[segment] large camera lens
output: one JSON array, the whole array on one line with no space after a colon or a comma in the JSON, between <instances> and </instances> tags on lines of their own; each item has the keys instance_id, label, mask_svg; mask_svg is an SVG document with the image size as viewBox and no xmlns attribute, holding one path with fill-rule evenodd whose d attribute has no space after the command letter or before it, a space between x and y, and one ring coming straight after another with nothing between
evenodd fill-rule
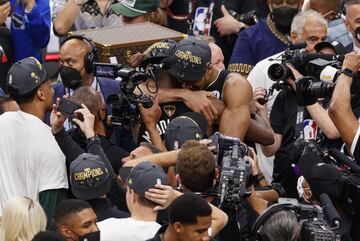
<instances>
[{"instance_id":1,"label":"large camera lens","mask_svg":"<svg viewBox=\"0 0 360 241\"><path fill-rule=\"evenodd\" d=\"M275 64L270 65L269 69L268 70L268 75L270 79L274 81L278 81L287 79L290 75L291 71L290 70L286 65L282 64L275 63Z\"/></svg>"},{"instance_id":2,"label":"large camera lens","mask_svg":"<svg viewBox=\"0 0 360 241\"><path fill-rule=\"evenodd\" d=\"M308 95L318 98L332 97L331 96L334 89L334 84L332 84L324 82L315 82L311 84L308 89Z\"/></svg>"}]
</instances>

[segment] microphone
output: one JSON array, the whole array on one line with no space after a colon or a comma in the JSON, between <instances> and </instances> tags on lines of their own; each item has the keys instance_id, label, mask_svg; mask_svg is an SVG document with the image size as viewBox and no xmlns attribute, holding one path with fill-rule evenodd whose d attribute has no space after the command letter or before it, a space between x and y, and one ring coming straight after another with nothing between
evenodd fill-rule
<instances>
[{"instance_id":1,"label":"microphone","mask_svg":"<svg viewBox=\"0 0 360 241\"><path fill-rule=\"evenodd\" d=\"M330 83L328 84L333 84L334 82L337 78L338 73L338 69L335 68L331 66L327 66L321 71L320 76L320 80L323 82Z\"/></svg>"},{"instance_id":2,"label":"microphone","mask_svg":"<svg viewBox=\"0 0 360 241\"><path fill-rule=\"evenodd\" d=\"M338 150L334 148L332 148L329 152L330 156L331 156L335 159L341 163L346 165L348 166L354 171L359 174L360 174L360 166L359 166Z\"/></svg>"},{"instance_id":3,"label":"microphone","mask_svg":"<svg viewBox=\"0 0 360 241\"><path fill-rule=\"evenodd\" d=\"M330 223L331 227L339 228L341 224L341 219L332 202L328 195L329 194L323 193L320 196L320 200L326 213Z\"/></svg>"}]
</instances>

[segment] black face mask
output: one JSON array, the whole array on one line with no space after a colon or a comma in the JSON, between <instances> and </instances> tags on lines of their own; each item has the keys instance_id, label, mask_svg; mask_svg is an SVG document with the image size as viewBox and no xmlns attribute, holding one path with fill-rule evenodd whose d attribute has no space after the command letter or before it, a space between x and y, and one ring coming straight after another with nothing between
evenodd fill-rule
<instances>
[{"instance_id":1,"label":"black face mask","mask_svg":"<svg viewBox=\"0 0 360 241\"><path fill-rule=\"evenodd\" d=\"M80 72L73 68L65 66L61 66L59 72L64 86L68 88L70 88L74 90L78 88L80 85L82 81L82 77Z\"/></svg>"},{"instance_id":2,"label":"black face mask","mask_svg":"<svg viewBox=\"0 0 360 241\"><path fill-rule=\"evenodd\" d=\"M79 241L100 241L100 231L96 231L96 232L89 233L79 237Z\"/></svg>"},{"instance_id":3,"label":"black face mask","mask_svg":"<svg viewBox=\"0 0 360 241\"><path fill-rule=\"evenodd\" d=\"M299 9L287 7L285 6L286 7L282 7L274 9L273 9L272 13L272 17L275 23L276 28L282 33L285 34L290 34L291 26L292 21L294 17L299 11Z\"/></svg>"}]
</instances>

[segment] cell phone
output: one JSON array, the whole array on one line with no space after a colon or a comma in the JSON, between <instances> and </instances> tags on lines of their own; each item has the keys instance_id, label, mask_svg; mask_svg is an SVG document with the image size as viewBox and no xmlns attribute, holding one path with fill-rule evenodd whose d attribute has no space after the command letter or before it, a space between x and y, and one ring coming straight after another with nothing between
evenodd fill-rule
<instances>
[{"instance_id":1,"label":"cell phone","mask_svg":"<svg viewBox=\"0 0 360 241\"><path fill-rule=\"evenodd\" d=\"M65 115L72 117L74 117L74 112L82 107L80 105L69 100L64 98L61 98L58 107L58 111Z\"/></svg>"}]
</instances>

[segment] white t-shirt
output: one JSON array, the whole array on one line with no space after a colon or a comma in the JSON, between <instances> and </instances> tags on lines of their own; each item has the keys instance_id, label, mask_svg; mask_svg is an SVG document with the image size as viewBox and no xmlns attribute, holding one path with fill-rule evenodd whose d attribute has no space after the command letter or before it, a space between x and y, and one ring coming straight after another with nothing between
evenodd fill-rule
<instances>
[{"instance_id":1,"label":"white t-shirt","mask_svg":"<svg viewBox=\"0 0 360 241\"><path fill-rule=\"evenodd\" d=\"M97 223L99 228L101 237L100 238L101 241L143 241L154 237L158 230L160 229L161 225L154 221L143 221L135 220L131 218L121 218L123 219L115 218L110 218Z\"/></svg>"},{"instance_id":2,"label":"white t-shirt","mask_svg":"<svg viewBox=\"0 0 360 241\"><path fill-rule=\"evenodd\" d=\"M254 90L259 87L264 87L268 92L270 88L275 82L271 80L268 74L268 70L270 66L275 63L281 63L281 55L284 53L282 52L276 54L257 63L249 74L247 78L251 85ZM256 149L258 158L259 168L263 173L268 183L271 183L272 179L273 169L273 164L274 156L270 157L266 157L263 153L259 144L256 143ZM270 116L271 110L276 97L279 92L276 90L274 90L273 95L269 97L267 104L268 115Z\"/></svg>"},{"instance_id":3,"label":"white t-shirt","mask_svg":"<svg viewBox=\"0 0 360 241\"><path fill-rule=\"evenodd\" d=\"M15 112L6 112L0 116L0 217L2 214L2 210L7 200L15 196L26 196L37 201L39 193L45 190L65 188L68 188L68 185L65 162L65 157L52 134L49 126L48 126L35 116L21 111Z\"/></svg>"}]
</instances>

